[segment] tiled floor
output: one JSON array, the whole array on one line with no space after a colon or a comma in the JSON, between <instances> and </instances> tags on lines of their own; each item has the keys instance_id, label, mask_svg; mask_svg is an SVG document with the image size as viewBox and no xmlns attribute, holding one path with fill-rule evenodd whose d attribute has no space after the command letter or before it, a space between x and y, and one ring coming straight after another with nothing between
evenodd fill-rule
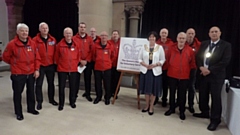
<instances>
[{"instance_id":1,"label":"tiled floor","mask_svg":"<svg viewBox=\"0 0 240 135\"><path fill-rule=\"evenodd\" d=\"M207 130L206 128L210 121L206 119L199 119L195 118L186 110L186 120L181 121L178 116L178 112L167 117L163 113L169 109L167 108L162 108L160 104L155 106L154 115L150 117L147 113L143 113L137 109L137 105L136 90L122 87L119 93L119 97L113 105L106 106L103 101L96 105L87 101L81 96L84 91L80 90L76 109L72 109L69 105L68 98L68 89L66 89L66 93L65 106L63 111L59 112L56 106L49 105L47 97L46 84L45 82L43 87L44 95L43 109L40 111L40 115L36 116L30 114L26 112L26 93L24 90L22 99L24 120L22 121L17 121L14 114L13 109L12 95L11 82L9 77L11 72L0 72L0 83L0 135L231 135L226 125L222 122L216 131L212 132ZM58 102L58 87L56 87L56 94L55 98ZM144 106L144 96L141 96L141 106ZM198 111L198 106L195 104L195 110ZM55 83L57 85L57 76L56 78ZM95 98L95 94L91 97Z\"/></svg>"}]
</instances>

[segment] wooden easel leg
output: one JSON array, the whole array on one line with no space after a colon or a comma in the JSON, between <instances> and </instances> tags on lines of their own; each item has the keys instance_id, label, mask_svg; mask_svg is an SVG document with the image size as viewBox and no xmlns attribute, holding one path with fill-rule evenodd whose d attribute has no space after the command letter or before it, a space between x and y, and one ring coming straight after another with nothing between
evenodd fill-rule
<instances>
[{"instance_id":1,"label":"wooden easel leg","mask_svg":"<svg viewBox=\"0 0 240 135\"><path fill-rule=\"evenodd\" d=\"M137 95L137 99L138 109L140 109L140 99L139 86L139 74L136 74L136 81Z\"/></svg>"},{"instance_id":2,"label":"wooden easel leg","mask_svg":"<svg viewBox=\"0 0 240 135\"><path fill-rule=\"evenodd\" d=\"M116 99L116 97L119 91L120 84L123 74L123 72L121 72L120 76L117 87L115 91L114 97L112 101L112 103L113 105Z\"/></svg>"}]
</instances>

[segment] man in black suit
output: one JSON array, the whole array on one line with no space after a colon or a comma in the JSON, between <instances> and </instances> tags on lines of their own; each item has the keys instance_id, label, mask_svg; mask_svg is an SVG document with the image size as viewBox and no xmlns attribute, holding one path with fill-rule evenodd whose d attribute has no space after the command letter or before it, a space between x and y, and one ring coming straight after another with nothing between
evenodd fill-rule
<instances>
[{"instance_id":1,"label":"man in black suit","mask_svg":"<svg viewBox=\"0 0 240 135\"><path fill-rule=\"evenodd\" d=\"M201 113L194 113L193 116L201 118L210 118L210 123L207 128L208 130L212 131L216 130L217 126L221 123L221 115L222 111L221 98L221 94L222 86L223 86L226 73L226 68L230 61L231 57L231 44L225 41L220 39L221 33L220 29L218 27L214 26L209 30L209 34L210 40L205 41L201 43L200 49L196 55L196 61L198 69L200 69L200 76L199 81L200 85L199 90L199 106ZM209 115L210 108L209 107L209 92L211 95L211 114Z\"/></svg>"}]
</instances>

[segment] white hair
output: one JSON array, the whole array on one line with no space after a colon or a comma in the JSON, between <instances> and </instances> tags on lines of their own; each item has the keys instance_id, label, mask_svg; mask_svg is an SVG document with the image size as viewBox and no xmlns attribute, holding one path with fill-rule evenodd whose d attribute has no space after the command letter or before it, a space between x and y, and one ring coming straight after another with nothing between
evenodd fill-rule
<instances>
[{"instance_id":1,"label":"white hair","mask_svg":"<svg viewBox=\"0 0 240 135\"><path fill-rule=\"evenodd\" d=\"M184 35L186 37L187 36L185 32L179 32L177 36L177 37L181 35Z\"/></svg>"},{"instance_id":2,"label":"white hair","mask_svg":"<svg viewBox=\"0 0 240 135\"><path fill-rule=\"evenodd\" d=\"M72 29L70 27L66 27L63 32L63 34L68 30L69 30L73 33Z\"/></svg>"},{"instance_id":3,"label":"white hair","mask_svg":"<svg viewBox=\"0 0 240 135\"><path fill-rule=\"evenodd\" d=\"M41 26L45 24L45 25L49 25L47 23L43 22L42 21L39 25L39 30L41 27Z\"/></svg>"},{"instance_id":4,"label":"white hair","mask_svg":"<svg viewBox=\"0 0 240 135\"><path fill-rule=\"evenodd\" d=\"M17 27L17 31L21 29L19 28L25 28L29 30L29 28L26 24L22 23L18 23Z\"/></svg>"},{"instance_id":5,"label":"white hair","mask_svg":"<svg viewBox=\"0 0 240 135\"><path fill-rule=\"evenodd\" d=\"M160 31L161 34L164 29L167 33L168 35L168 29L164 28L163 27Z\"/></svg>"}]
</instances>

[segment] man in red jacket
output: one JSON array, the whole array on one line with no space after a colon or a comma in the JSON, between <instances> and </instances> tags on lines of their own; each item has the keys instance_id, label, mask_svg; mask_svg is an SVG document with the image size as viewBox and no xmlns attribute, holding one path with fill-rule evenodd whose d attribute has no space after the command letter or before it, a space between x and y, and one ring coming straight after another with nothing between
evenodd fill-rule
<instances>
[{"instance_id":1,"label":"man in red jacket","mask_svg":"<svg viewBox=\"0 0 240 135\"><path fill-rule=\"evenodd\" d=\"M100 43L101 38L96 34L97 31L96 30L93 26L90 30L90 36L92 37L94 44L96 43Z\"/></svg>"},{"instance_id":2,"label":"man in red jacket","mask_svg":"<svg viewBox=\"0 0 240 135\"><path fill-rule=\"evenodd\" d=\"M91 87L91 82L92 68L93 68L91 64L92 58L91 49L93 45L93 40L86 32L86 24L84 22L80 22L79 25L78 29L78 33L73 37L73 40L79 45L81 52L82 55L81 56L80 66L86 66L85 70L83 71L84 73L85 91L85 93L83 94L89 102L92 102L92 99L90 95ZM80 77L79 78L78 76L77 81L80 82ZM79 88L79 85L78 86ZM77 93L76 94L77 96Z\"/></svg>"},{"instance_id":3,"label":"man in red jacket","mask_svg":"<svg viewBox=\"0 0 240 135\"><path fill-rule=\"evenodd\" d=\"M3 53L3 58L4 62L10 64L11 70L11 75L13 94L14 108L17 120L23 120L24 118L22 112L22 108L21 101L22 97L21 95L24 89L25 83L27 86L26 94L27 96L27 112L38 116L39 112L35 110L35 104L34 87L35 79L39 77L40 59L40 57L34 41L29 37L28 38L28 33L29 29L27 25L20 22L17 26L17 35L14 39L9 42L6 48Z\"/></svg>"},{"instance_id":4,"label":"man in red jacket","mask_svg":"<svg viewBox=\"0 0 240 135\"><path fill-rule=\"evenodd\" d=\"M196 77L197 67L195 62L194 66L195 67L191 69L189 82L188 93L188 102L189 108L188 108L191 113L194 113L195 111L193 106L194 104L195 87L196 79ZM196 55L196 54L199 49L201 42L199 42L199 40L195 37L196 33L195 35L195 30L193 28L189 28L186 32L187 37L186 44L191 47L194 52L194 55Z\"/></svg>"},{"instance_id":5,"label":"man in red jacket","mask_svg":"<svg viewBox=\"0 0 240 135\"><path fill-rule=\"evenodd\" d=\"M48 86L48 95L49 103L50 103L55 106L59 104L54 100L55 87L54 84L55 69L54 62L54 55L56 44L56 39L49 34L49 29L48 25L44 22L43 22L39 24L39 29L40 33L39 33L32 39L35 41L37 49L38 49L40 57L41 57L40 75L39 77L36 81L36 86L35 90L37 105L37 109L40 110L42 109L43 96L42 92L42 88L44 77L44 75L46 75Z\"/></svg>"},{"instance_id":6,"label":"man in red jacket","mask_svg":"<svg viewBox=\"0 0 240 135\"><path fill-rule=\"evenodd\" d=\"M173 44L173 41L169 38L168 37L168 30L166 28L162 28L159 33L160 37L156 42L158 44L162 46L164 50L165 54L166 61L165 62L163 66L162 67L163 72L162 75L163 79L162 80L163 93L162 94L162 106L165 107L167 106L167 102L168 90L168 81L167 70L168 66L167 61L168 58L166 57L169 55L167 55L170 48ZM154 104L156 104L158 101L159 100L157 96Z\"/></svg>"},{"instance_id":7,"label":"man in red jacket","mask_svg":"<svg viewBox=\"0 0 240 135\"><path fill-rule=\"evenodd\" d=\"M114 52L113 48L111 44L107 42L108 38L108 36L107 32L103 31L105 32L101 32L100 38L101 36L101 42L95 45L92 50L93 58L95 62L94 70L95 72L95 83L97 87L95 88L97 97L94 101L94 104L100 103L98 102L101 101L102 97L102 80L104 84L105 94L104 99L105 97L105 104L108 105L110 104L111 92L111 74L112 62L114 58Z\"/></svg>"},{"instance_id":8,"label":"man in red jacket","mask_svg":"<svg viewBox=\"0 0 240 135\"><path fill-rule=\"evenodd\" d=\"M77 83L79 83L77 79L78 75L79 75L78 70L78 66L81 60L81 54L80 49L77 43L73 40L72 41L73 32L71 28L68 27L64 29L64 38L58 43L56 47L55 58L57 66L58 75L59 93L59 105L58 109L59 111L63 110L65 98L65 92L64 92L67 76L69 80L69 89L70 87L69 96L69 101L70 105L72 108L76 108L76 103L75 105L76 99L76 91L78 91L78 87L76 87Z\"/></svg>"},{"instance_id":9,"label":"man in red jacket","mask_svg":"<svg viewBox=\"0 0 240 135\"><path fill-rule=\"evenodd\" d=\"M93 26L90 30L90 36L92 37L93 41L93 46L94 46L99 43L101 42L101 38L97 35L97 32L95 28ZM95 61L93 61L93 57L91 61L91 67L94 74L94 69ZM83 96L84 98L86 95L86 93L84 93ZM96 85L94 82L95 88L96 90ZM94 75L95 77L95 74Z\"/></svg>"},{"instance_id":10,"label":"man in red jacket","mask_svg":"<svg viewBox=\"0 0 240 135\"><path fill-rule=\"evenodd\" d=\"M115 55L113 60L111 72L112 75L110 76L112 77L111 82L111 96L114 96L117 86L117 84L118 84L121 73L122 72L117 71L117 65L118 57L120 46L120 41L119 32L118 30L114 30L113 29L112 34L111 40L108 40L109 44L110 43L114 50L114 55Z\"/></svg>"},{"instance_id":11,"label":"man in red jacket","mask_svg":"<svg viewBox=\"0 0 240 135\"><path fill-rule=\"evenodd\" d=\"M168 54L168 65L168 70L167 74L169 78L168 77L170 92L170 109L164 114L167 116L172 115L170 114L175 113L175 94L177 89L177 95L179 106L180 116L179 116L181 120L185 120L185 111L186 95L186 91L188 87L189 78L190 74L190 70L194 67L195 61L194 57L194 53L190 47L186 45L185 46L186 39L186 35L184 32L180 32L177 37L177 43L172 47L171 48Z\"/></svg>"}]
</instances>

